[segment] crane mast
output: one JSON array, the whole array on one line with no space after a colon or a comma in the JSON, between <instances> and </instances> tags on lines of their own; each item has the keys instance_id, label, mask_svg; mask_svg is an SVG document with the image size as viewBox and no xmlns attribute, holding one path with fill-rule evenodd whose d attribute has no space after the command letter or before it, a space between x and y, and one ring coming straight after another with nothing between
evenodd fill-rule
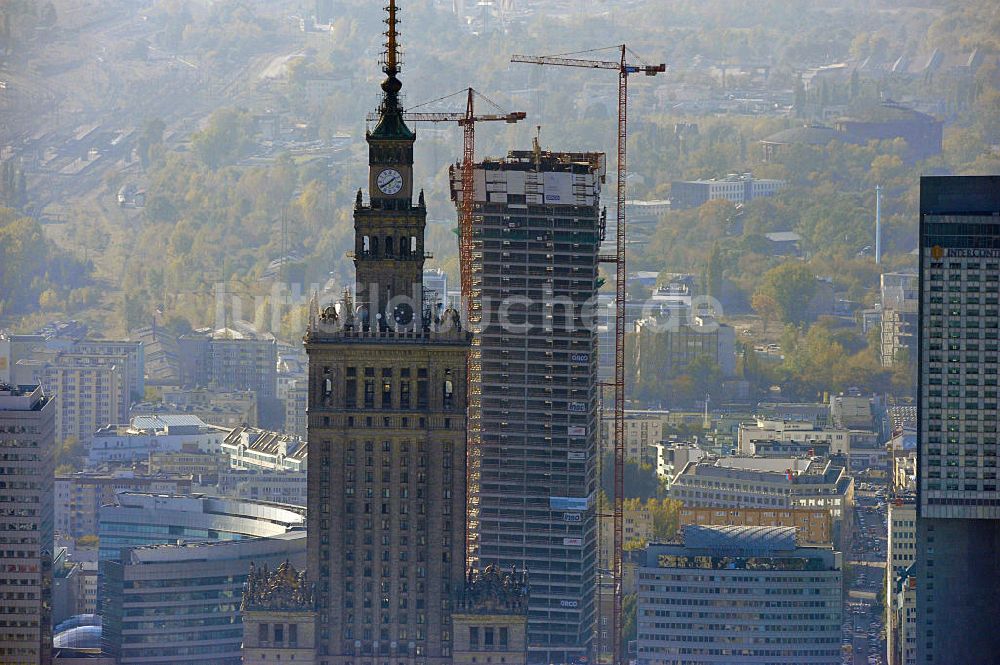
<instances>
[{"instance_id":1,"label":"crane mast","mask_svg":"<svg viewBox=\"0 0 1000 665\"><path fill-rule=\"evenodd\" d=\"M623 536L624 452L624 370L626 311L626 235L625 214L627 126L628 75L638 73L654 76L665 71L665 64L651 65L635 65L627 62L628 47L624 43L617 48L621 58L617 61L596 60L555 56L512 55L511 62L541 65L619 70L617 145L617 158L618 162L616 207L617 213L616 240L616 253L610 256L601 255L602 262L614 263L616 267L615 354L615 367L612 385L614 389L614 462L613 571L612 664L620 665L622 659L623 577Z\"/></svg>"}]
</instances>

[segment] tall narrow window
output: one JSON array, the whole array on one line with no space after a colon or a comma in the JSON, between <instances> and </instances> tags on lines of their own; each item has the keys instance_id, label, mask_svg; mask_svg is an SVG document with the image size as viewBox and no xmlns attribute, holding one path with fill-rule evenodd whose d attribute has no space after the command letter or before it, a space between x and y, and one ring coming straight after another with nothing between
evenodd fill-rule
<instances>
[{"instance_id":1,"label":"tall narrow window","mask_svg":"<svg viewBox=\"0 0 1000 665\"><path fill-rule=\"evenodd\" d=\"M373 378L366 378L365 381L364 392L365 390L364 399L364 404L365 408L374 408L375 394L375 382Z\"/></svg>"},{"instance_id":2,"label":"tall narrow window","mask_svg":"<svg viewBox=\"0 0 1000 665\"><path fill-rule=\"evenodd\" d=\"M453 389L454 388L451 375L451 370L447 369L445 372L445 378L443 384L443 405L445 409L450 409L452 405Z\"/></svg>"},{"instance_id":3,"label":"tall narrow window","mask_svg":"<svg viewBox=\"0 0 1000 665\"><path fill-rule=\"evenodd\" d=\"M356 368L352 367L348 367L346 372L345 389L345 408L356 408L357 404L357 387Z\"/></svg>"},{"instance_id":4,"label":"tall narrow window","mask_svg":"<svg viewBox=\"0 0 1000 665\"><path fill-rule=\"evenodd\" d=\"M385 241L385 257L393 257L394 251L394 242L392 236L386 236Z\"/></svg>"},{"instance_id":5,"label":"tall narrow window","mask_svg":"<svg viewBox=\"0 0 1000 665\"><path fill-rule=\"evenodd\" d=\"M410 409L410 381L403 380L400 384L400 409Z\"/></svg>"},{"instance_id":6,"label":"tall narrow window","mask_svg":"<svg viewBox=\"0 0 1000 665\"><path fill-rule=\"evenodd\" d=\"M382 371L381 398L381 408L386 409L392 409L392 368L384 368Z\"/></svg>"}]
</instances>

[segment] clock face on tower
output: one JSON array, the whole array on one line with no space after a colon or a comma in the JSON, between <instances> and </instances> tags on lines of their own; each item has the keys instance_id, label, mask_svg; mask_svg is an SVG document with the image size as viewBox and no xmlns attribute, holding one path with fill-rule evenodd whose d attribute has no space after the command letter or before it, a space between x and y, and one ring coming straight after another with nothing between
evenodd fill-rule
<instances>
[{"instance_id":1,"label":"clock face on tower","mask_svg":"<svg viewBox=\"0 0 1000 665\"><path fill-rule=\"evenodd\" d=\"M389 195L393 195L397 193L402 189L403 183L403 179L400 173L396 169L388 168L379 173L377 177L376 183L380 191L384 194Z\"/></svg>"}]
</instances>

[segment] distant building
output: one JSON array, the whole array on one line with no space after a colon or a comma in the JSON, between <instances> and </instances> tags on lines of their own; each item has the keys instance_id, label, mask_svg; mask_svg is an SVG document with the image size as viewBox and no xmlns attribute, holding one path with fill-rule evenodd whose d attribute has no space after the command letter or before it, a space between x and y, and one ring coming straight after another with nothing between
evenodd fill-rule
<instances>
[{"instance_id":1,"label":"distant building","mask_svg":"<svg viewBox=\"0 0 1000 665\"><path fill-rule=\"evenodd\" d=\"M277 381L277 342L271 337L254 336L248 332L226 328L213 331L203 331L183 336L179 340L180 370L180 384L186 387L209 387L221 391L253 391L257 399L258 416L266 423L275 421L275 409L280 409L282 418L284 408L276 403Z\"/></svg>"},{"instance_id":2,"label":"distant building","mask_svg":"<svg viewBox=\"0 0 1000 665\"><path fill-rule=\"evenodd\" d=\"M148 475L131 470L120 470L113 473L103 472L77 472L67 476L56 476L55 481L55 529L57 533L75 538L97 535L100 506L113 501L115 494L126 491L184 495L191 493L192 481L190 476L165 475L161 474Z\"/></svg>"},{"instance_id":3,"label":"distant building","mask_svg":"<svg viewBox=\"0 0 1000 665\"><path fill-rule=\"evenodd\" d=\"M433 303L435 306L439 304L444 308L457 304L448 300L448 277L446 273L439 269L425 269L423 275L423 285L426 302Z\"/></svg>"},{"instance_id":4,"label":"distant building","mask_svg":"<svg viewBox=\"0 0 1000 665\"><path fill-rule=\"evenodd\" d=\"M917 554L916 507L913 495L895 497L889 501L887 521L886 578L886 639L889 665L915 665L915 619L915 590L916 582L914 566ZM910 660L905 659L908 650L911 656ZM911 643L907 646L908 637Z\"/></svg>"},{"instance_id":5,"label":"distant building","mask_svg":"<svg viewBox=\"0 0 1000 665\"><path fill-rule=\"evenodd\" d=\"M125 492L116 495L111 503L101 506L99 529L99 558L102 566L108 561L119 560L126 549L156 544L183 542L214 542L272 536L305 527L304 509L258 501L238 500L197 495L193 496L178 496Z\"/></svg>"},{"instance_id":6,"label":"distant building","mask_svg":"<svg viewBox=\"0 0 1000 665\"><path fill-rule=\"evenodd\" d=\"M630 547L643 548L653 539L654 529L652 513L641 504L637 505L630 505L623 510L623 543ZM610 570L613 566L614 530L613 514L606 514L600 517L601 525L599 543L598 561L601 569ZM627 500L631 504L636 504L634 500Z\"/></svg>"},{"instance_id":7,"label":"distant building","mask_svg":"<svg viewBox=\"0 0 1000 665\"><path fill-rule=\"evenodd\" d=\"M901 571L896 571L886 594L888 623L886 628L888 665L917 665L917 644L918 640L917 627L917 578L916 563Z\"/></svg>"},{"instance_id":8,"label":"distant building","mask_svg":"<svg viewBox=\"0 0 1000 665\"><path fill-rule=\"evenodd\" d=\"M683 506L680 511L679 520L681 527L689 524L719 526L769 526L792 527L796 528L796 541L802 544L821 545L832 545L833 539L832 518L829 510L813 508L787 508L783 509L747 507L741 508L728 508Z\"/></svg>"},{"instance_id":9,"label":"distant building","mask_svg":"<svg viewBox=\"0 0 1000 665\"><path fill-rule=\"evenodd\" d=\"M875 427L875 419L872 398L866 395L846 395L842 393L831 397L830 402L830 417L834 427L851 430L874 431Z\"/></svg>"},{"instance_id":10,"label":"distant building","mask_svg":"<svg viewBox=\"0 0 1000 665\"><path fill-rule=\"evenodd\" d=\"M816 428L825 428L830 422L830 408L828 404L819 402L812 403L759 402L754 410L756 417L771 421L805 422L811 424Z\"/></svg>"},{"instance_id":11,"label":"distant building","mask_svg":"<svg viewBox=\"0 0 1000 665\"><path fill-rule=\"evenodd\" d=\"M863 430L852 430L817 427L808 422L783 420L770 420L758 418L752 423L742 423L739 428L738 437L738 451L746 455L755 455L755 446L761 442L810 443L815 442L828 444L831 454L849 454L853 447L875 442L877 438L874 432Z\"/></svg>"},{"instance_id":12,"label":"distant building","mask_svg":"<svg viewBox=\"0 0 1000 665\"><path fill-rule=\"evenodd\" d=\"M673 181L671 187L671 206L678 209L698 207L711 200L727 200L736 204L746 203L756 198L773 196L787 185L786 181L773 179L756 179L749 173L731 174L720 180Z\"/></svg>"},{"instance_id":13,"label":"distant building","mask_svg":"<svg viewBox=\"0 0 1000 665\"><path fill-rule=\"evenodd\" d=\"M177 336L160 326L156 326L155 319L152 325L139 328L130 332L130 337L141 343L144 349L145 371L146 380L149 384L158 385L176 385L179 380L179 353Z\"/></svg>"},{"instance_id":14,"label":"distant building","mask_svg":"<svg viewBox=\"0 0 1000 665\"><path fill-rule=\"evenodd\" d=\"M260 567L251 562L250 571L244 584L241 603L243 630L242 653L243 665L271 665L277 662L294 662L301 665L313 665L316 655L315 624L316 620L315 583L309 581L304 571L300 571L287 559L272 571L265 565Z\"/></svg>"},{"instance_id":15,"label":"distant building","mask_svg":"<svg viewBox=\"0 0 1000 665\"><path fill-rule=\"evenodd\" d=\"M725 457L721 458L707 458L699 462L692 462L676 477L670 489L669 497L681 500L686 507L755 508L822 508L830 511L833 524L833 541L841 551L849 551L854 497L854 484L844 467L822 459Z\"/></svg>"},{"instance_id":16,"label":"distant building","mask_svg":"<svg viewBox=\"0 0 1000 665\"><path fill-rule=\"evenodd\" d=\"M657 452L656 457L656 469L658 477L665 481L668 488L677 474L683 470L689 462L698 461L704 458L708 454L695 443L679 442L662 442L654 445Z\"/></svg>"},{"instance_id":17,"label":"distant building","mask_svg":"<svg viewBox=\"0 0 1000 665\"><path fill-rule=\"evenodd\" d=\"M881 277L881 325L880 352L881 362L884 367L894 366L902 351L906 351L915 361L918 318L918 276L914 273L883 273Z\"/></svg>"},{"instance_id":18,"label":"distant building","mask_svg":"<svg viewBox=\"0 0 1000 665\"><path fill-rule=\"evenodd\" d=\"M638 665L667 665L673 663L692 663L728 665L739 662L832 665L841 664L842 576L841 554L827 547L797 545L793 527L689 526L683 529L683 544L652 545L646 550L645 563L639 570L637 610L638 637L637 658Z\"/></svg>"},{"instance_id":19,"label":"distant building","mask_svg":"<svg viewBox=\"0 0 1000 665\"><path fill-rule=\"evenodd\" d=\"M215 490L221 496L231 498L256 501L264 501L301 506L307 505L307 473L303 471L275 471L240 469L231 469L220 472Z\"/></svg>"},{"instance_id":20,"label":"distant building","mask_svg":"<svg viewBox=\"0 0 1000 665\"><path fill-rule=\"evenodd\" d=\"M251 560L256 566L277 569L285 560L300 569L304 567L306 551L305 530L291 530L274 536L232 541L168 544L132 548L122 553L122 559L106 562L104 583L102 653L115 658L116 665L137 665L150 662L167 662L179 665L242 665L244 632L242 624L241 599ZM298 636L302 640L309 639L304 627ZM268 638L275 637L273 628L269 627ZM265 513L259 517L262 522L268 518Z\"/></svg>"},{"instance_id":21,"label":"distant building","mask_svg":"<svg viewBox=\"0 0 1000 665\"><path fill-rule=\"evenodd\" d=\"M763 234L769 244L768 248L771 254L775 256L793 256L797 257L802 255L801 245L802 239L801 235L793 231L780 231Z\"/></svg>"},{"instance_id":22,"label":"distant building","mask_svg":"<svg viewBox=\"0 0 1000 665\"><path fill-rule=\"evenodd\" d=\"M56 557L53 564L52 610L52 623L57 624L77 615L92 615L96 613L97 602L98 576L97 562L87 560L77 561L68 557L66 548L56 548Z\"/></svg>"},{"instance_id":23,"label":"distant building","mask_svg":"<svg viewBox=\"0 0 1000 665\"><path fill-rule=\"evenodd\" d=\"M105 463L126 464L147 460L151 452L174 452L189 448L206 452L218 453L230 429L214 425L209 425L196 416L184 415L161 415L157 416L135 416L129 424L109 424L98 429L94 435L89 448L88 463L94 467Z\"/></svg>"},{"instance_id":24,"label":"distant building","mask_svg":"<svg viewBox=\"0 0 1000 665\"><path fill-rule=\"evenodd\" d=\"M943 122L932 116L891 101L886 101L877 106L851 117L841 118L835 122L838 130L853 137L857 141L862 142L901 139L906 141L906 159L913 162L923 160L941 153Z\"/></svg>"},{"instance_id":25,"label":"distant building","mask_svg":"<svg viewBox=\"0 0 1000 665\"><path fill-rule=\"evenodd\" d=\"M852 144L865 143L861 139L834 128L816 124L782 130L760 141L763 150L764 162L770 162L789 146L802 145L817 147L825 147L834 141L841 143Z\"/></svg>"},{"instance_id":26,"label":"distant building","mask_svg":"<svg viewBox=\"0 0 1000 665\"><path fill-rule=\"evenodd\" d=\"M221 451L230 457L230 466L234 469L251 469L281 471L307 471L307 446L305 441L299 438L251 427L236 427L229 433L221 444Z\"/></svg>"},{"instance_id":27,"label":"distant building","mask_svg":"<svg viewBox=\"0 0 1000 665\"><path fill-rule=\"evenodd\" d=\"M8 380L15 384L40 384L56 403L56 441L73 437L86 445L96 429L112 422L121 422L126 419L130 403L142 399L144 391L144 349L141 342L86 339L87 326L75 321L53 323L30 335L0 335L0 380Z\"/></svg>"},{"instance_id":28,"label":"distant building","mask_svg":"<svg viewBox=\"0 0 1000 665\"><path fill-rule=\"evenodd\" d=\"M735 334L733 328L708 316L694 316L690 322L675 323L661 318L647 318L636 322L635 363L636 379L641 381L646 373L660 380L667 380L682 375L695 360L706 358L717 365L723 377L732 377L735 373Z\"/></svg>"},{"instance_id":29,"label":"distant building","mask_svg":"<svg viewBox=\"0 0 1000 665\"><path fill-rule=\"evenodd\" d=\"M225 456L220 455L216 452L206 452L195 449L182 448L180 451L152 452L147 456L148 472L152 475L167 475L186 476L201 484L217 482L219 474L228 467L228 461Z\"/></svg>"},{"instance_id":30,"label":"distant building","mask_svg":"<svg viewBox=\"0 0 1000 665\"><path fill-rule=\"evenodd\" d=\"M829 442L823 441L784 441L761 439L753 440L745 453L751 456L768 458L781 457L829 457L831 453L831 446Z\"/></svg>"},{"instance_id":31,"label":"distant building","mask_svg":"<svg viewBox=\"0 0 1000 665\"><path fill-rule=\"evenodd\" d=\"M243 425L258 426L257 398L253 391L224 392L205 388L189 388L165 387L162 391L162 402L144 402L133 405L130 411L131 418L142 415L153 416L160 414L186 415L196 417L209 424L231 428Z\"/></svg>"},{"instance_id":32,"label":"distant building","mask_svg":"<svg viewBox=\"0 0 1000 665\"><path fill-rule=\"evenodd\" d=\"M625 411L625 440L624 444L626 460L641 464L654 464L656 460L656 451L655 446L660 443L663 438L663 430L664 418L654 412ZM602 418L601 423L601 449L602 455L613 451L614 417L609 415Z\"/></svg>"},{"instance_id":33,"label":"distant building","mask_svg":"<svg viewBox=\"0 0 1000 665\"><path fill-rule=\"evenodd\" d=\"M0 558L0 661L6 665L49 665L52 661L52 619L51 615L53 572L53 488L56 406L39 385L14 387L8 384L0 384L0 473Z\"/></svg>"},{"instance_id":34,"label":"distant building","mask_svg":"<svg viewBox=\"0 0 1000 665\"><path fill-rule=\"evenodd\" d=\"M56 412L56 440L60 442L73 438L86 445L90 442L95 431L107 423L124 421L129 405L128 382L125 368L114 359L103 356L83 356L76 354L58 353L45 360L35 359L18 361L17 372L31 376L31 382L41 384L52 394Z\"/></svg>"},{"instance_id":35,"label":"distant building","mask_svg":"<svg viewBox=\"0 0 1000 665\"><path fill-rule=\"evenodd\" d=\"M305 440L307 433L307 413L308 391L307 381L304 377L290 381L284 392L284 432L290 435Z\"/></svg>"}]
</instances>

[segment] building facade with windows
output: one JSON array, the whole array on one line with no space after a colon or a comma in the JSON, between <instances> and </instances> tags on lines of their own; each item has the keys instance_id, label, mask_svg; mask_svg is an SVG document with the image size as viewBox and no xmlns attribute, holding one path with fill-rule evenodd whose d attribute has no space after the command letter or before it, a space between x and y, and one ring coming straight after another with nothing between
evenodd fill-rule
<instances>
[{"instance_id":1,"label":"building facade with windows","mask_svg":"<svg viewBox=\"0 0 1000 665\"><path fill-rule=\"evenodd\" d=\"M920 261L917 511L917 662L930 665L959 662L971 665L992 662L1000 648L1000 631L995 630L995 604L1000 588L1000 494L997 482L997 460L1000 449L998 382L1000 362L1000 176L926 177L921 178L919 247Z\"/></svg>"},{"instance_id":2,"label":"building facade with windows","mask_svg":"<svg viewBox=\"0 0 1000 665\"><path fill-rule=\"evenodd\" d=\"M449 665L453 656L452 601L463 585L466 562L466 369L471 336L464 331L456 310L434 311L423 299L426 211L424 196L413 191L413 147L417 135L403 122L397 59L395 2L389 1L382 101L375 127L366 135L369 149L368 203L359 189L354 212L355 243L352 255L356 273L355 292L320 312L314 299L304 340L309 360L308 455L308 571L316 586L316 662L320 665L361 665L374 662Z\"/></svg>"},{"instance_id":3,"label":"building facade with windows","mask_svg":"<svg viewBox=\"0 0 1000 665\"><path fill-rule=\"evenodd\" d=\"M651 545L645 552L645 563L639 570L637 610L637 655L639 665L699 665L745 663L839 665L841 661L842 579L841 554L828 547L797 546L794 527L688 526L683 528L683 544Z\"/></svg>"},{"instance_id":4,"label":"building facade with windows","mask_svg":"<svg viewBox=\"0 0 1000 665\"><path fill-rule=\"evenodd\" d=\"M53 507L54 450L55 446L55 404L38 385L14 387L8 384L0 384L0 662L11 665L48 665L52 659Z\"/></svg>"},{"instance_id":5,"label":"building facade with windows","mask_svg":"<svg viewBox=\"0 0 1000 665\"><path fill-rule=\"evenodd\" d=\"M597 559L596 498L599 426L598 332L596 318L599 249L603 234L600 193L605 174L605 157L599 153L566 153L542 151L536 143L533 151L512 151L505 158L487 159L474 166L474 192L464 192L460 169L451 168L452 197L459 209L465 196L472 196L476 219L473 231L473 303L477 345L472 348L473 385L482 385L471 394L470 419L478 450L471 471L470 529L475 533L474 550L481 566L526 566L533 574L528 628L529 662L568 662L589 654L594 630Z\"/></svg>"},{"instance_id":6,"label":"building facade with windows","mask_svg":"<svg viewBox=\"0 0 1000 665\"><path fill-rule=\"evenodd\" d=\"M305 563L305 532L299 529L271 536L234 541L167 544L139 547L125 551L120 559L105 563L103 586L107 589L103 606L102 653L113 658L117 665L144 665L148 663L242 665L244 629L242 625L241 600L251 563L274 570L286 561L300 569Z\"/></svg>"}]
</instances>

